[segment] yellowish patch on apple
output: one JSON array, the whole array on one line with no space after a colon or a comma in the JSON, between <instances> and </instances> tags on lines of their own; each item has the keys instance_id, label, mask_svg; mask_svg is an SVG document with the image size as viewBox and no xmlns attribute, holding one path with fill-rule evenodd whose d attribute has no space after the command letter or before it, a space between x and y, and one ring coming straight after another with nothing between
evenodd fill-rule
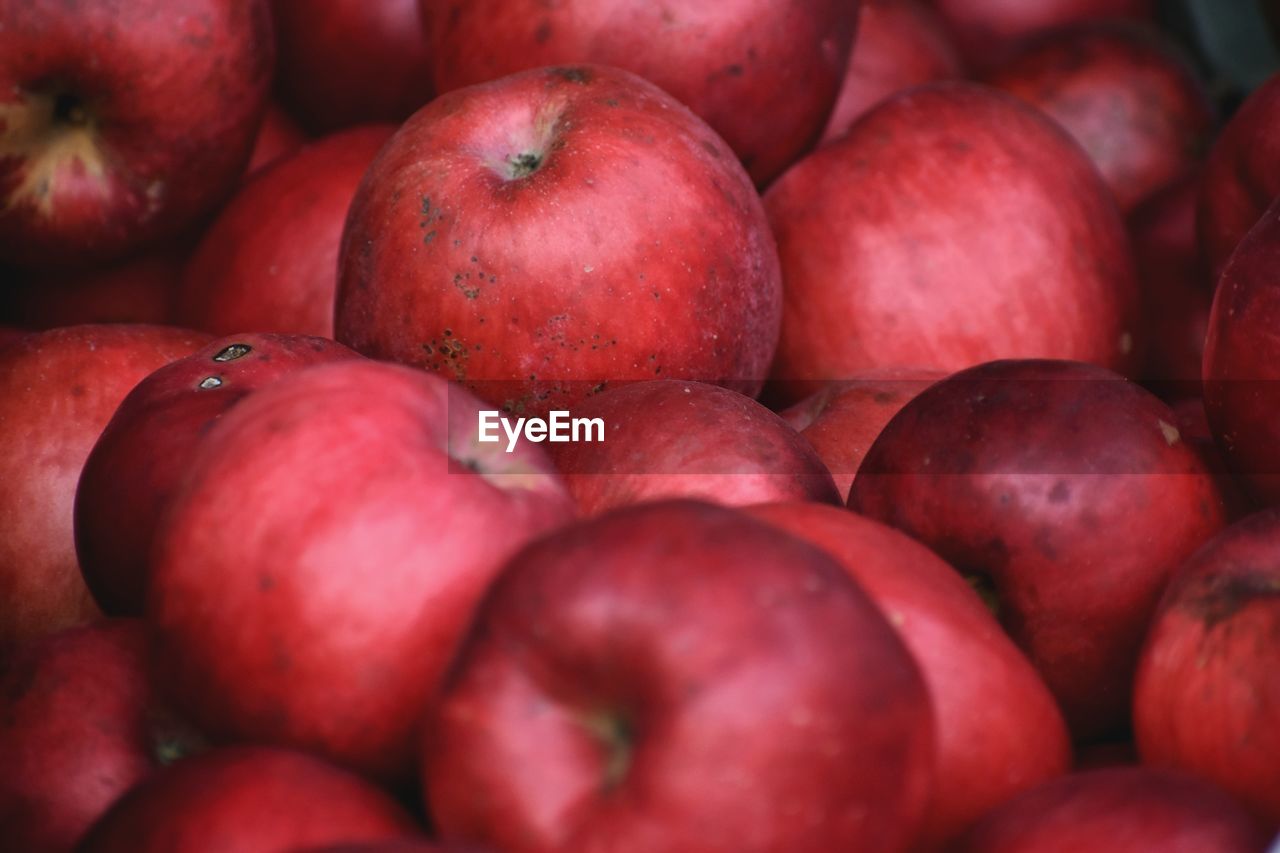
<instances>
[{"instance_id":1,"label":"yellowish patch on apple","mask_svg":"<svg viewBox=\"0 0 1280 853\"><path fill-rule=\"evenodd\" d=\"M34 207L45 217L53 215L52 191L54 180L60 171L71 168L78 160L87 176L98 180L105 175L105 162L97 144L96 126L90 117L77 113L68 120L60 120L55 114L55 98L46 96L36 96L22 102L0 105L0 157L22 159L26 164L22 180L4 201L6 210L26 204Z\"/></svg>"}]
</instances>

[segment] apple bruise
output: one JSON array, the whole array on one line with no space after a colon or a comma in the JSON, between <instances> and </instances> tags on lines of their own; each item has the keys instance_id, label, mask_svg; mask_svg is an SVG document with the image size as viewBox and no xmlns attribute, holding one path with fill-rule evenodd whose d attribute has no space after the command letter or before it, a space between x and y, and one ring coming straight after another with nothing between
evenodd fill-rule
<instances>
[{"instance_id":1,"label":"apple bruise","mask_svg":"<svg viewBox=\"0 0 1280 853\"><path fill-rule=\"evenodd\" d=\"M5 210L12 210L25 204L33 207L45 218L54 216L53 198L55 188L82 190L99 186L106 174L106 161L100 148L97 122L82 100L74 94L63 92L41 93L23 92L18 103L0 104L0 160L15 159L25 165L17 169L21 177L6 199Z\"/></svg>"}]
</instances>

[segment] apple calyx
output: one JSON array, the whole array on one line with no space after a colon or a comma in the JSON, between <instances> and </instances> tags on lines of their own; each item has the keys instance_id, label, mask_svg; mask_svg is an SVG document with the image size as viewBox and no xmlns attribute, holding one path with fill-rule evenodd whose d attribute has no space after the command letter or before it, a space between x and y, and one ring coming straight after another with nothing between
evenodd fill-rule
<instances>
[{"instance_id":1,"label":"apple calyx","mask_svg":"<svg viewBox=\"0 0 1280 853\"><path fill-rule=\"evenodd\" d=\"M507 158L509 177L514 180L526 177L539 169L543 159L542 154L531 152L523 152Z\"/></svg>"},{"instance_id":2,"label":"apple calyx","mask_svg":"<svg viewBox=\"0 0 1280 853\"><path fill-rule=\"evenodd\" d=\"M156 708L149 713L148 728L150 739L150 754L158 766L166 767L188 757L206 751L210 745L205 736L192 726L166 708Z\"/></svg>"},{"instance_id":3,"label":"apple calyx","mask_svg":"<svg viewBox=\"0 0 1280 853\"><path fill-rule=\"evenodd\" d=\"M581 724L603 750L603 774L601 790L606 792L616 790L626 778L632 764L636 735L633 725L624 715L614 712L599 712L585 715L581 719Z\"/></svg>"},{"instance_id":4,"label":"apple calyx","mask_svg":"<svg viewBox=\"0 0 1280 853\"><path fill-rule=\"evenodd\" d=\"M53 211L52 195L55 179L64 174L79 180L101 181L106 174L105 159L100 149L97 123L81 96L65 91L24 92L18 102L0 105L0 160L12 158L26 164L23 176L4 202L4 209L12 209L24 204L33 205L42 215L51 216Z\"/></svg>"}]
</instances>

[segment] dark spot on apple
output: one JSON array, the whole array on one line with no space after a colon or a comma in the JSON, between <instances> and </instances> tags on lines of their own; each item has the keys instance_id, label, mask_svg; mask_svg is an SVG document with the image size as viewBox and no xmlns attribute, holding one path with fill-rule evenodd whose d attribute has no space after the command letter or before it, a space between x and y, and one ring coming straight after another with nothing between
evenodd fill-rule
<instances>
[{"instance_id":1,"label":"dark spot on apple","mask_svg":"<svg viewBox=\"0 0 1280 853\"><path fill-rule=\"evenodd\" d=\"M612 108L616 108L620 106L620 102L615 98L608 98L603 101L606 107Z\"/></svg>"},{"instance_id":2,"label":"dark spot on apple","mask_svg":"<svg viewBox=\"0 0 1280 853\"><path fill-rule=\"evenodd\" d=\"M214 375L206 377L199 382L197 388L203 390L208 390L221 387L224 383L221 377Z\"/></svg>"},{"instance_id":3,"label":"dark spot on apple","mask_svg":"<svg viewBox=\"0 0 1280 853\"><path fill-rule=\"evenodd\" d=\"M239 343L226 346L211 358L214 362L223 363L237 360L249 354L253 350L250 345Z\"/></svg>"},{"instance_id":4,"label":"dark spot on apple","mask_svg":"<svg viewBox=\"0 0 1280 853\"><path fill-rule=\"evenodd\" d=\"M437 231L433 230L426 234L423 241L425 245L430 245L436 236Z\"/></svg>"},{"instance_id":5,"label":"dark spot on apple","mask_svg":"<svg viewBox=\"0 0 1280 853\"><path fill-rule=\"evenodd\" d=\"M1053 503L1064 503L1068 501L1070 497L1070 488L1065 481L1057 481L1049 494L1049 500Z\"/></svg>"},{"instance_id":6,"label":"dark spot on apple","mask_svg":"<svg viewBox=\"0 0 1280 853\"><path fill-rule=\"evenodd\" d=\"M1229 619L1246 606L1260 600L1273 600L1280 604L1280 578L1264 571L1244 570L1239 573L1215 576L1201 580L1196 584L1194 592L1184 599L1184 607L1201 618L1208 630L1217 625Z\"/></svg>"},{"instance_id":7,"label":"dark spot on apple","mask_svg":"<svg viewBox=\"0 0 1280 853\"><path fill-rule=\"evenodd\" d=\"M421 213L424 217L429 216L431 209L431 201L428 195L422 197Z\"/></svg>"},{"instance_id":8,"label":"dark spot on apple","mask_svg":"<svg viewBox=\"0 0 1280 853\"><path fill-rule=\"evenodd\" d=\"M262 574L259 578L259 589L263 591L269 591L275 587L275 582L273 577L267 574Z\"/></svg>"},{"instance_id":9,"label":"dark spot on apple","mask_svg":"<svg viewBox=\"0 0 1280 853\"><path fill-rule=\"evenodd\" d=\"M534 37L537 44L545 44L550 38L552 34L552 28L549 19L544 19L535 30Z\"/></svg>"},{"instance_id":10,"label":"dark spot on apple","mask_svg":"<svg viewBox=\"0 0 1280 853\"><path fill-rule=\"evenodd\" d=\"M84 126L88 121L88 115L81 97L73 93L62 92L54 95L53 118L57 124L76 126Z\"/></svg>"},{"instance_id":11,"label":"dark spot on apple","mask_svg":"<svg viewBox=\"0 0 1280 853\"><path fill-rule=\"evenodd\" d=\"M591 73L588 69L579 67L561 67L550 69L549 73L568 82L583 85L588 84L592 81L593 77Z\"/></svg>"},{"instance_id":12,"label":"dark spot on apple","mask_svg":"<svg viewBox=\"0 0 1280 853\"><path fill-rule=\"evenodd\" d=\"M70 396L77 398L84 397L87 392L85 385L75 384L70 389Z\"/></svg>"},{"instance_id":13,"label":"dark spot on apple","mask_svg":"<svg viewBox=\"0 0 1280 853\"><path fill-rule=\"evenodd\" d=\"M732 77L741 77L744 73L743 65L736 63L727 66L723 69L723 73Z\"/></svg>"}]
</instances>

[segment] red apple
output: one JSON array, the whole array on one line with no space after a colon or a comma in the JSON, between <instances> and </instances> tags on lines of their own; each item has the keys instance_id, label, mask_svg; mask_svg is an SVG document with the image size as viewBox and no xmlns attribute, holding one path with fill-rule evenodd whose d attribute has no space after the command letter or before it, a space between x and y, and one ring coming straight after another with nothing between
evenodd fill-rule
<instances>
[{"instance_id":1,"label":"red apple","mask_svg":"<svg viewBox=\"0 0 1280 853\"><path fill-rule=\"evenodd\" d=\"M147 604L161 675L180 706L214 735L301 747L382 778L400 779L410 771L417 726L481 595L506 558L529 539L571 518L572 504L547 457L537 448L522 442L513 451L475 442L480 401L436 376L398 366L355 360L307 368L254 393L220 417L198 448L156 534Z\"/></svg>"},{"instance_id":2,"label":"red apple","mask_svg":"<svg viewBox=\"0 0 1280 853\"><path fill-rule=\"evenodd\" d=\"M0 684L0 822L0 833L8 850L71 851L88 828L122 795L164 765L198 745L198 739L167 713L149 681L143 624L134 620L114 620L91 627L74 628L37 640L6 661Z\"/></svg>"},{"instance_id":3,"label":"red apple","mask_svg":"<svg viewBox=\"0 0 1280 853\"><path fill-rule=\"evenodd\" d=\"M952 568L923 546L896 531L843 509L795 503L761 506L747 510L753 516L817 546L835 557L889 619L921 668L934 711L936 735L935 784L916 849L932 849L959 835L984 813L1019 792L1066 771L1071 764L1071 746L1062 717L1054 699L1030 663L1012 643L979 597Z\"/></svg>"},{"instance_id":4,"label":"red apple","mask_svg":"<svg viewBox=\"0 0 1280 853\"><path fill-rule=\"evenodd\" d=\"M662 3L637 3L631 0L567 0L551 4L541 0L469 0L465 3L422 0L431 40L436 86L444 92L542 66L589 63L620 67L652 81L704 119L733 149L757 184L764 186L816 142L835 102L850 53L858 17L859 0L813 0L799 4L788 0L668 0Z\"/></svg>"},{"instance_id":5,"label":"red apple","mask_svg":"<svg viewBox=\"0 0 1280 853\"><path fill-rule=\"evenodd\" d=\"M364 354L442 372L517 415L572 407L600 382L659 377L713 381L752 394L758 391L776 343L782 296L775 245L755 189L726 146L703 122L655 87L627 72L599 67L541 69L441 96L407 122L375 159L352 204L343 240L335 321L337 338Z\"/></svg>"},{"instance_id":6,"label":"red apple","mask_svg":"<svg viewBox=\"0 0 1280 853\"><path fill-rule=\"evenodd\" d=\"M208 339L203 335L165 327L136 325L67 327L25 337L0 350L0 660L18 644L94 618L99 612L82 579L75 552L72 527L72 505L83 462L122 399L145 376L166 363L191 353Z\"/></svg>"},{"instance_id":7,"label":"red apple","mask_svg":"<svg viewBox=\"0 0 1280 853\"><path fill-rule=\"evenodd\" d=\"M790 500L809 500L841 505L844 499L814 449L779 417L755 401L736 392L703 383L659 380L621 385L589 398L571 412L573 418L600 419L599 441L580 440L547 445L581 512L589 516L620 506L667 497L690 497L727 505L743 505Z\"/></svg>"},{"instance_id":8,"label":"red apple","mask_svg":"<svg viewBox=\"0 0 1280 853\"><path fill-rule=\"evenodd\" d=\"M81 0L71 4L0 0L0 221L0 257L32 267L87 265L119 257L177 235L212 210L230 193L248 161L267 98L275 51L267 0Z\"/></svg>"},{"instance_id":9,"label":"red apple","mask_svg":"<svg viewBox=\"0 0 1280 853\"><path fill-rule=\"evenodd\" d=\"M1111 22L1070 28L1039 40L986 78L988 83L1018 96L1058 121L1083 147L1103 175L1123 211L1128 212L1160 190L1192 173L1206 151L1213 126L1213 108L1204 87L1186 58L1160 32L1138 25Z\"/></svg>"},{"instance_id":10,"label":"red apple","mask_svg":"<svg viewBox=\"0 0 1280 853\"><path fill-rule=\"evenodd\" d=\"M410 816L387 794L355 776L312 757L283 750L249 746L219 749L182 761L132 790L95 825L79 849L85 853L215 853L254 853L258 851L283 851L346 842L389 840L420 834Z\"/></svg>"},{"instance_id":11,"label":"red apple","mask_svg":"<svg viewBox=\"0 0 1280 853\"><path fill-rule=\"evenodd\" d=\"M482 843L510 853L569 850L816 853L899 850L915 831L931 777L932 715L918 669L884 617L830 555L738 512L688 500L634 506L561 530L520 551L492 588L425 731L424 779L430 813L444 838Z\"/></svg>"},{"instance_id":12,"label":"red apple","mask_svg":"<svg viewBox=\"0 0 1280 853\"><path fill-rule=\"evenodd\" d=\"M1088 771L1056 779L1010 800L992 812L955 849L957 853L1078 853L1085 850L1104 850L1108 853L1149 853L1156 850L1171 853L1260 853L1270 840L1234 801L1212 785L1191 776L1148 768L1116 768Z\"/></svg>"},{"instance_id":13,"label":"red apple","mask_svg":"<svg viewBox=\"0 0 1280 853\"><path fill-rule=\"evenodd\" d=\"M432 98L431 57L417 0L270 0L279 46L277 81L280 97L312 132L324 132L362 123L402 121Z\"/></svg>"},{"instance_id":14,"label":"red apple","mask_svg":"<svg viewBox=\"0 0 1280 853\"><path fill-rule=\"evenodd\" d=\"M1224 526L1225 508L1215 480L1194 449L1181 439L1173 412L1149 392L1104 369L1075 362L1005 361L982 365L935 383L900 410L871 447L851 488L849 508L897 527L928 546L990 593L1002 623L1031 659L1061 704L1074 736L1084 741L1123 732L1128 720L1131 683L1143 635L1167 580L1180 561Z\"/></svg>"},{"instance_id":15,"label":"red apple","mask_svg":"<svg viewBox=\"0 0 1280 853\"><path fill-rule=\"evenodd\" d=\"M395 129L388 124L344 130L305 147L273 165L245 184L206 232L187 264L177 297L176 317L182 324L225 336L250 331L332 337L339 246L350 201L375 155Z\"/></svg>"},{"instance_id":16,"label":"red apple","mask_svg":"<svg viewBox=\"0 0 1280 853\"><path fill-rule=\"evenodd\" d=\"M247 178L284 156L291 154L307 142L308 136L283 109L274 103L269 103L257 135L245 176Z\"/></svg>"},{"instance_id":17,"label":"red apple","mask_svg":"<svg viewBox=\"0 0 1280 853\"><path fill-rule=\"evenodd\" d=\"M782 337L772 373L793 400L797 395L795 381L842 380L869 368L909 365L949 372L996 357L1068 357L1118 368L1128 362L1133 346L1137 288L1126 232L1110 194L1084 153L1048 117L1011 97L971 83L934 83L894 96L863 116L845 137L821 149L791 169L766 195L766 205L778 242L785 285Z\"/></svg>"},{"instance_id":18,"label":"red apple","mask_svg":"<svg viewBox=\"0 0 1280 853\"><path fill-rule=\"evenodd\" d=\"M108 614L138 616L144 611L149 561L159 517L186 472L203 437L217 420L250 393L306 366L359 357L351 350L330 340L313 337L250 334L220 339L155 371L140 382L121 403L85 461L75 496L74 523L76 550L84 580L98 605Z\"/></svg>"},{"instance_id":19,"label":"red apple","mask_svg":"<svg viewBox=\"0 0 1280 853\"><path fill-rule=\"evenodd\" d=\"M856 40L837 100L820 139L824 143L842 136L857 118L885 97L907 88L935 80L963 76L964 69L949 32L936 11L923 0L862 0Z\"/></svg>"},{"instance_id":20,"label":"red apple","mask_svg":"<svg viewBox=\"0 0 1280 853\"><path fill-rule=\"evenodd\" d=\"M1238 522L1205 546L1177 571L1161 602L1142 655L1135 688L1134 725L1141 756L1148 763L1178 767L1214 781L1248 805L1274 829L1280 826L1280 689L1276 666L1276 645L1280 632L1280 510L1272 509Z\"/></svg>"}]
</instances>

